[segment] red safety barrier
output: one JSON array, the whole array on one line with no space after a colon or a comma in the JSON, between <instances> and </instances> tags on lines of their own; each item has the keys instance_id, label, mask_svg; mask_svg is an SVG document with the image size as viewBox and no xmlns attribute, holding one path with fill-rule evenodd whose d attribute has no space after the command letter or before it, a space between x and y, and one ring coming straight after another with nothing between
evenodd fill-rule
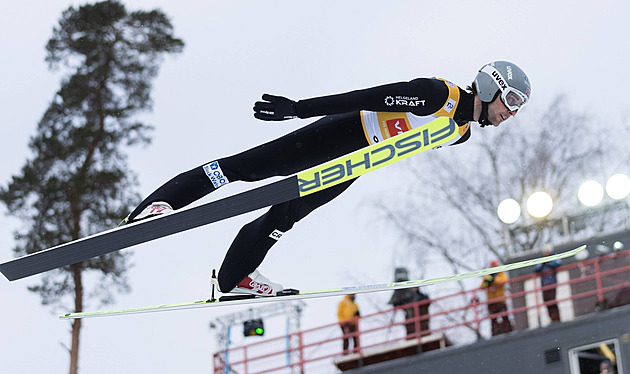
<instances>
[{"instance_id":1,"label":"red safety barrier","mask_svg":"<svg viewBox=\"0 0 630 374\"><path fill-rule=\"evenodd\" d=\"M485 291L476 288L434 298L358 317L358 331L344 337L358 336L361 346L341 353L341 332L337 322L302 331L220 351L214 354L214 372L256 374L263 373L330 372L332 364L342 369L358 362L363 365L371 361L390 359L431 349L441 349L450 345L469 344L481 338L490 339L490 319L499 317L511 319L514 330L539 328L548 319L546 307L553 304L559 305L562 323L578 316L594 312L602 308L616 306L620 301L615 299L623 288L630 291L630 250L558 267L555 272L568 280L544 287L540 286L539 274L533 273L510 279L505 288L509 290L503 298L496 300L485 300ZM508 305L508 311L489 315L487 303L502 300ZM556 300L542 302L541 292L554 287L558 289ZM405 319L402 310L413 308L415 317ZM421 315L421 309L430 303L431 309L430 314ZM424 321L430 321L430 328L421 328L429 324Z\"/></svg>"}]
</instances>

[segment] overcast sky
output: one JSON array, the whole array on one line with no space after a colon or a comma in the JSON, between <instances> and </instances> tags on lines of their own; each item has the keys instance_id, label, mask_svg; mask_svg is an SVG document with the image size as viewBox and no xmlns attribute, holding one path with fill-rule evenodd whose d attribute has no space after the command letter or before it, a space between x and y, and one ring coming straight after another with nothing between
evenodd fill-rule
<instances>
[{"instance_id":1,"label":"overcast sky","mask_svg":"<svg viewBox=\"0 0 630 374\"><path fill-rule=\"evenodd\" d=\"M421 77L442 76L463 87L469 84L482 64L499 59L513 61L526 71L532 83L532 98L527 110L542 110L555 95L566 94L573 108L599 117L602 124L623 120L628 113L628 18L630 6L628 1L394 1L252 1L124 0L129 10L161 8L171 19L177 36L187 44L182 54L165 58L153 90L154 110L139 117L155 127L152 146L130 152L129 164L139 177L138 191L144 196L172 176L207 161L252 147L310 122L303 119L279 123L256 121L252 115L252 104L265 92L299 99ZM317 211L300 223L275 246L261 267L262 273L287 287L311 289L392 281L394 266L405 262L392 256L397 246L394 235L372 219L368 203L401 183L393 166L362 178L338 199ZM5 185L29 157L28 141L59 85L61 74L47 70L44 47L63 10L82 1L4 1L0 7L0 122L3 144L0 148L0 184ZM208 321L236 309L227 308L86 320L81 333L80 373L211 372L211 355L217 348ZM218 267L238 228L261 213L255 213L135 247L133 259L135 267L128 273L133 292L117 298L116 308L204 299L207 295L211 268ZM69 323L56 319L59 312L41 306L39 297L25 289L39 282L38 276L10 283L0 278L0 360L3 373L62 373L68 370ZM334 322L337 299L308 300L302 324L306 328ZM12 233L21 222L6 216L4 206L0 210L0 261L12 258ZM240 183L226 187L209 198L231 194L252 186ZM502 131L494 128L481 130L475 125L471 142L480 141L485 131ZM373 308L359 296L358 303L368 313ZM385 304L389 294L370 296ZM93 310L98 306L90 303L85 310ZM593 131L606 131L605 125Z\"/></svg>"}]
</instances>

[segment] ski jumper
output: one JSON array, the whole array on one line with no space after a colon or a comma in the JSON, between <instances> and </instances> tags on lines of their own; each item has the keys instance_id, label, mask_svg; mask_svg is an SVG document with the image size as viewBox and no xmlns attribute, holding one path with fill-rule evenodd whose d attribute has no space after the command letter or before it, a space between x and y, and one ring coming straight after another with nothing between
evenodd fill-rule
<instances>
[{"instance_id":1,"label":"ski jumper","mask_svg":"<svg viewBox=\"0 0 630 374\"><path fill-rule=\"evenodd\" d=\"M346 93L298 101L296 105L299 118L324 116L319 120L279 138L232 156L217 159L178 175L167 182L146 198L130 215L131 221L151 202L162 201L167 202L175 209L180 209L227 183L237 181L256 181L275 176L287 176L341 156L422 125L439 116L452 117L459 126L459 136L450 144L460 144L470 137L470 123L473 119L474 95L443 79L429 78L419 78L408 82L395 83ZM219 288L224 291L232 290L237 284L260 265L269 250L281 236L312 211L330 201L347 189L355 179L304 197L272 206L265 214L242 227L227 252L218 275Z\"/></svg>"}]
</instances>

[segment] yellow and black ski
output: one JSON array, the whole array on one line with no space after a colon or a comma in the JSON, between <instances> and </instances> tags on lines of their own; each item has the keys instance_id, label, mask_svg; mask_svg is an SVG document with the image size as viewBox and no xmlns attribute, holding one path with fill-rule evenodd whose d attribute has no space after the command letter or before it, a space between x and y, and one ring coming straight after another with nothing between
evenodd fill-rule
<instances>
[{"instance_id":1,"label":"yellow and black ski","mask_svg":"<svg viewBox=\"0 0 630 374\"><path fill-rule=\"evenodd\" d=\"M260 296L246 295L230 296L226 299L222 298L215 299L214 295L210 299L179 303L120 309L116 310L86 312L76 313L66 313L60 316L61 319L72 319L148 313L153 312L182 310L234 305L283 301L336 296L351 294L375 292L416 287L420 287L453 281L485 276L485 275L508 271L573 256L585 249L587 245L583 245L577 248L556 254L513 263L471 272L429 279L415 280L377 284L305 291L289 290L276 296Z\"/></svg>"}]
</instances>

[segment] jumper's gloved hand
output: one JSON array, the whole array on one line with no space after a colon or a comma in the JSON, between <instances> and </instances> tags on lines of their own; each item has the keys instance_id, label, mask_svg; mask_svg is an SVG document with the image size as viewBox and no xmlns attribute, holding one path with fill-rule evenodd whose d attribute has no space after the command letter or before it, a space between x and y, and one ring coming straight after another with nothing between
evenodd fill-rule
<instances>
[{"instance_id":1,"label":"jumper's gloved hand","mask_svg":"<svg viewBox=\"0 0 630 374\"><path fill-rule=\"evenodd\" d=\"M274 121L278 121L296 118L297 114L296 102L287 98L279 96L275 96L267 94L263 94L262 99L263 101L256 102L253 109L255 118L263 120Z\"/></svg>"}]
</instances>

